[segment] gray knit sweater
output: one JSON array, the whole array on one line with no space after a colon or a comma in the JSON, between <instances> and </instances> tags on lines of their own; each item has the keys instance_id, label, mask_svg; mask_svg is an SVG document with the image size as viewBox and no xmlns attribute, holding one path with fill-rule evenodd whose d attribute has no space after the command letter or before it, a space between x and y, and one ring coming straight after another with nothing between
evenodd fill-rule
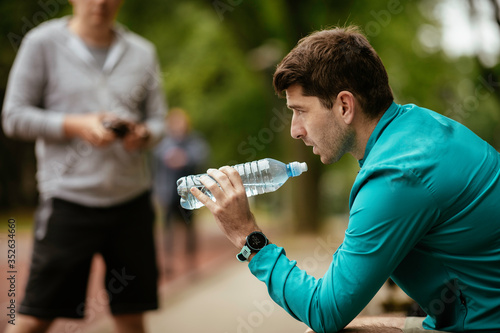
<instances>
[{"instance_id":1,"label":"gray knit sweater","mask_svg":"<svg viewBox=\"0 0 500 333\"><path fill-rule=\"evenodd\" d=\"M65 138L62 125L65 114L98 112L105 111L115 113L121 117L136 121L143 121L151 132L153 145L163 134L165 103L159 78L159 68L154 47L150 42L120 26L116 26L116 38L109 51L104 67L99 66L81 39L68 31L68 17L49 21L32 30L25 36L11 71L2 114L4 132L9 136L27 140L36 140L37 172L38 187L42 198L56 197L89 206L105 207L122 203L151 188L150 170L147 159L148 152L144 150L132 152L125 151L120 141L103 148L97 148L82 140Z\"/></svg>"}]
</instances>

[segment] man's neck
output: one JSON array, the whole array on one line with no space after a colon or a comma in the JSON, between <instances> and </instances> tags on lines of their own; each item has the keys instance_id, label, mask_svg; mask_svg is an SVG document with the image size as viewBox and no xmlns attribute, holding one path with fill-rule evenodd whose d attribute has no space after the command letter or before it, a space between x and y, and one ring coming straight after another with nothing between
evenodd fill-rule
<instances>
[{"instance_id":1,"label":"man's neck","mask_svg":"<svg viewBox=\"0 0 500 333\"><path fill-rule=\"evenodd\" d=\"M114 33L112 27L106 25L94 26L87 24L81 20L77 18L73 18L69 23L69 29L78 36L88 45L94 47L109 47L114 37Z\"/></svg>"},{"instance_id":2,"label":"man's neck","mask_svg":"<svg viewBox=\"0 0 500 333\"><path fill-rule=\"evenodd\" d=\"M374 119L369 119L364 117L358 124L355 130L356 134L356 140L355 147L351 153L358 161L364 158L366 148L368 141L370 137L384 113L383 112Z\"/></svg>"}]
</instances>

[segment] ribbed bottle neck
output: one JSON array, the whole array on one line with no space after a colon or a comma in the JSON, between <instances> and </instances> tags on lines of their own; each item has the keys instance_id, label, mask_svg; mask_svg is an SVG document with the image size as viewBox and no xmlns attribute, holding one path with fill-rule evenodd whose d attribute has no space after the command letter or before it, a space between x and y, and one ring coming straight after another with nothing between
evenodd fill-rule
<instances>
[{"instance_id":1,"label":"ribbed bottle neck","mask_svg":"<svg viewBox=\"0 0 500 333\"><path fill-rule=\"evenodd\" d=\"M300 175L304 172L307 171L307 165L305 162L301 163L297 162L292 162L286 165L286 169L288 177L295 177Z\"/></svg>"}]
</instances>

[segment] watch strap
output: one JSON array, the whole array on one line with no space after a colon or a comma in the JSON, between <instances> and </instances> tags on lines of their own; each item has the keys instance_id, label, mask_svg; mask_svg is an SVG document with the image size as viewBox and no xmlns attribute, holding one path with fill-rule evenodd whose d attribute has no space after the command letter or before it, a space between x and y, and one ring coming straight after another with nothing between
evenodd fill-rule
<instances>
[{"instance_id":1,"label":"watch strap","mask_svg":"<svg viewBox=\"0 0 500 333\"><path fill-rule=\"evenodd\" d=\"M244 245L241 251L236 256L237 259L241 262L247 261L251 253L251 249L246 245Z\"/></svg>"}]
</instances>

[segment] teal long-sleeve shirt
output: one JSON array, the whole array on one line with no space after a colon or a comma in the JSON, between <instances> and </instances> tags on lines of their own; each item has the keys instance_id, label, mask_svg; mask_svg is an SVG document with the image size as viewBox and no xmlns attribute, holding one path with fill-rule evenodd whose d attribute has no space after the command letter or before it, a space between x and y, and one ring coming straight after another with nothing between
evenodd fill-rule
<instances>
[{"instance_id":1,"label":"teal long-sleeve shirt","mask_svg":"<svg viewBox=\"0 0 500 333\"><path fill-rule=\"evenodd\" d=\"M334 254L330 267L322 278L316 279L297 267L296 262L288 259L283 248L269 244L253 258L249 265L251 272L267 285L270 296L291 315L300 320L317 332L337 332L347 325L366 305L390 276L393 280L427 312L424 328L456 332L500 332L500 154L464 126L432 111L413 105L400 105L393 103L386 111L369 138L363 160L359 161L361 168L351 191L349 222L343 242Z\"/></svg>"}]
</instances>

